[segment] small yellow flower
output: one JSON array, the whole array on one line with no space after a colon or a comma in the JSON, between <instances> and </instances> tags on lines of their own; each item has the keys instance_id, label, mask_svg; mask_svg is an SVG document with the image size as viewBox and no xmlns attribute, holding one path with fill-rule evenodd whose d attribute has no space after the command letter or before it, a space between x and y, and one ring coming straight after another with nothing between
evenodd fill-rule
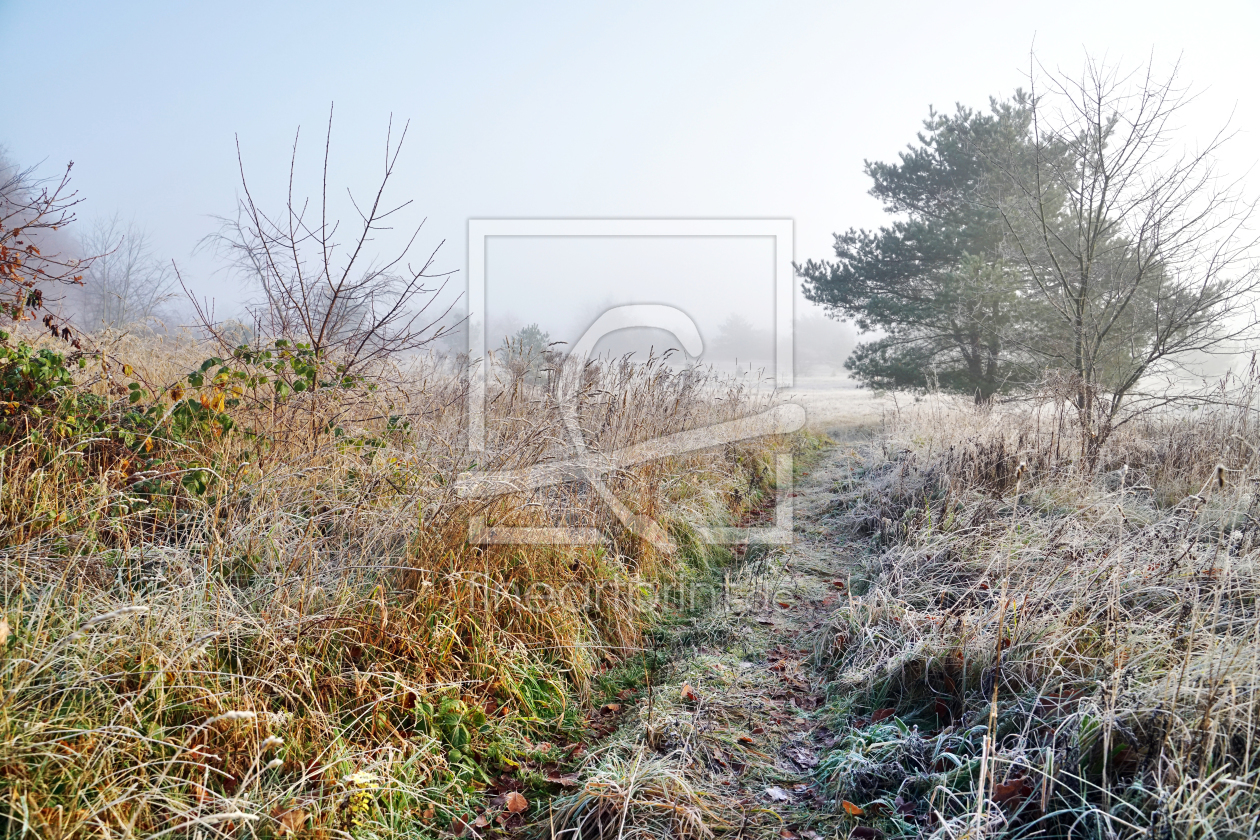
<instances>
[{"instance_id":1,"label":"small yellow flower","mask_svg":"<svg viewBox=\"0 0 1260 840\"><path fill-rule=\"evenodd\" d=\"M361 827L365 822L366 816L371 806L373 798L373 793L378 787L378 777L371 773L360 771L346 776L341 780L350 790L345 807L348 812L351 824L355 827Z\"/></svg>"}]
</instances>

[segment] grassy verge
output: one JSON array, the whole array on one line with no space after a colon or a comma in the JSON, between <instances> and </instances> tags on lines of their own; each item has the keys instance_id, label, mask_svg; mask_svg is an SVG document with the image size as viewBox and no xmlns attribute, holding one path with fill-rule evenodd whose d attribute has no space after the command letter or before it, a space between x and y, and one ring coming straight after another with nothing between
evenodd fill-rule
<instances>
[{"instance_id":1,"label":"grassy verge","mask_svg":"<svg viewBox=\"0 0 1260 840\"><path fill-rule=\"evenodd\" d=\"M1136 420L1108 440L1097 465L1085 464L1071 418L1047 405L988 410L929 403L891 417L879 440L855 453L840 514L860 555L850 592L815 643L815 659L828 675L833 738L816 776L834 804L864 836L1011 837L1250 837L1260 831L1260 683L1258 456L1255 380L1226 388L1200 410Z\"/></svg>"},{"instance_id":2,"label":"grassy verge","mask_svg":"<svg viewBox=\"0 0 1260 840\"><path fill-rule=\"evenodd\" d=\"M757 507L769 486L774 441L728 446L620 470L606 479L611 492L635 514L656 518L674 538L664 549L623 526L582 481L476 501L458 493L459 477L470 469L518 469L569 455L569 434L546 376L509 364L491 367L484 454L467 448L468 383L460 370L427 358L351 376L296 345L278 344L215 357L208 348L123 337L91 353L67 356L11 341L1 372L7 410L0 428L0 691L0 829L9 834L54 838L117 836L404 836L509 829L531 818L539 796L564 789L563 765L581 750L589 712L622 663L645 649L644 632L674 607L658 593L709 575L727 556L692 539L696 525L729 524ZM765 400L698 373L605 360L582 375L577 421L591 449L606 451L742 415ZM489 527L547 525L558 510L567 525L599 531L599 546L475 545L468 541L469 518L482 515Z\"/></svg>"}]
</instances>

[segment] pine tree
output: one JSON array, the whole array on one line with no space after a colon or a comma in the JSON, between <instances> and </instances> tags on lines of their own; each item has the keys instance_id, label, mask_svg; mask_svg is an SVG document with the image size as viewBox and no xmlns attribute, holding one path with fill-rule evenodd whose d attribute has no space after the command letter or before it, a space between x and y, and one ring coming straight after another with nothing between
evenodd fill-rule
<instances>
[{"instance_id":1,"label":"pine tree","mask_svg":"<svg viewBox=\"0 0 1260 840\"><path fill-rule=\"evenodd\" d=\"M835 262L810 261L799 267L807 299L826 306L834 317L853 320L861 330L882 332L880 338L860 344L845 365L865 385L877 388L922 388L931 385L974 395L979 402L1032 378L1036 370L1018 336L1027 330L1029 310L1018 269L1002 256L1007 227L1001 211L1007 179L994 174L1022 162L1029 131L1029 101L1020 93L1008 102L993 102L987 115L960 106L953 115L930 114L916 144L901 154L899 163L866 162L865 170L874 183L871 192L897 220L876 232L852 229L835 237Z\"/></svg>"}]
</instances>

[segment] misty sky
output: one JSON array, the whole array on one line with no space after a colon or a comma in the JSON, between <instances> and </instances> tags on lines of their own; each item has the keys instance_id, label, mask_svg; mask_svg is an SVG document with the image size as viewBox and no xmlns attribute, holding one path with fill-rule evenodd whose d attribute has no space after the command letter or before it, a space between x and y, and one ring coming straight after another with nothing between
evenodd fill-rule
<instances>
[{"instance_id":1,"label":"misty sky","mask_svg":"<svg viewBox=\"0 0 1260 840\"><path fill-rule=\"evenodd\" d=\"M330 103L335 102L332 182L367 191L379 175L387 123L412 122L392 195L414 200L412 222L428 217L419 242L423 252L445 239L435 265L463 285L467 218L695 217L793 218L796 260L829 256L832 231L884 221L861 170L863 159L889 160L913 138L930 106L981 105L1022 85L1032 43L1048 68L1079 69L1086 50L1119 62L1182 61L1185 78L1204 92L1185 120L1187 142L1205 137L1231 114L1239 135L1225 152L1225 167L1241 176L1260 158L1260 99L1253 88L1260 75L1260 2L860 3L408 4L284 3L0 2L0 34L8 52L9 103L0 117L0 143L19 164L41 163L47 175L73 158L84 220L118 211L147 228L158 251L176 260L191 286L229 313L244 294L195 243L215 228L214 215L231 215L239 189L234 136L239 137L252 188L265 206L278 206L295 129L304 132L299 176L312 186ZM605 303L680 292L706 330L732 312L769 326L772 265L762 242L628 247L626 243L518 242L491 246L488 276L492 309L565 331Z\"/></svg>"}]
</instances>

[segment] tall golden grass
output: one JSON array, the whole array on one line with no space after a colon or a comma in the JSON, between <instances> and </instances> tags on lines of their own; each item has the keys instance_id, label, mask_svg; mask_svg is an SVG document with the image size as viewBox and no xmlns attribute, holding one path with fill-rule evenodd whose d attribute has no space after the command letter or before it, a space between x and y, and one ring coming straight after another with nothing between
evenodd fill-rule
<instances>
[{"instance_id":1,"label":"tall golden grass","mask_svg":"<svg viewBox=\"0 0 1260 840\"><path fill-rule=\"evenodd\" d=\"M533 738L572 736L593 675L635 651L662 607L651 592L702 575L726 553L693 539L695 527L739 520L769 487L772 441L762 440L645 464L607 477L613 492L636 513L657 518L675 538L677 550L663 551L623 528L580 482L480 502L456 493L459 475L474 466L467 447L468 380L460 363L425 355L381 366L365 379L280 400L273 388L215 380L212 365L199 399L235 422L231 433L207 423L182 436L170 434L173 400L197 395L186 379L213 350L196 342L120 335L101 339L103 352L58 399L90 400L114 420L114 431L89 433L61 422L58 409L13 418L0 451L0 579L4 588L0 657L0 819L6 834L44 837L333 836L352 829L389 837L432 832L458 818L495 773L514 769ZM698 372L605 358L582 378L579 419L591 448L603 451L746 414L770 399ZM515 468L568 456L570 446L546 378L505 362L490 369L485 469ZM509 525L567 524L600 529L603 545L470 545L467 524L474 514ZM164 416L152 434L124 435L130 381ZM192 469L205 476L204 488L180 483Z\"/></svg>"}]
</instances>

